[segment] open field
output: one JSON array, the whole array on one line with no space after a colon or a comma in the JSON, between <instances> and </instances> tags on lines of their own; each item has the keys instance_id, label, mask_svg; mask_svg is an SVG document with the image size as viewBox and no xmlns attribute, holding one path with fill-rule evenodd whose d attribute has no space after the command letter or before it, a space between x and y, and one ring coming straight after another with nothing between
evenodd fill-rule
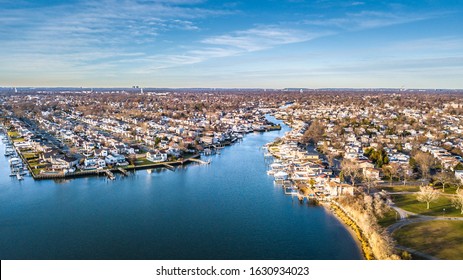
<instances>
[{"instance_id":1,"label":"open field","mask_svg":"<svg viewBox=\"0 0 463 280\"><path fill-rule=\"evenodd\" d=\"M385 213L384 217L378 219L378 224L383 227L385 228L393 224L398 221L399 217L400 218L396 211L394 209L390 209L387 213Z\"/></svg>"},{"instance_id":2,"label":"open field","mask_svg":"<svg viewBox=\"0 0 463 280\"><path fill-rule=\"evenodd\" d=\"M441 216L443 215L448 216L459 217L463 217L460 213L460 209L456 209L452 204L450 197L445 196L441 196L435 201L430 203L430 209L426 209L426 202L419 202L416 197L416 194L402 194L400 195L392 195L392 199L398 207L403 209L417 214L433 216Z\"/></svg>"},{"instance_id":3,"label":"open field","mask_svg":"<svg viewBox=\"0 0 463 280\"><path fill-rule=\"evenodd\" d=\"M429 221L409 225L408 225L396 231L393 236L399 244L442 259L454 259L463 260L463 221Z\"/></svg>"},{"instance_id":4,"label":"open field","mask_svg":"<svg viewBox=\"0 0 463 280\"><path fill-rule=\"evenodd\" d=\"M403 185L395 185L391 186L381 186L377 188L382 189L389 192L414 192L419 191L419 186Z\"/></svg>"}]
</instances>

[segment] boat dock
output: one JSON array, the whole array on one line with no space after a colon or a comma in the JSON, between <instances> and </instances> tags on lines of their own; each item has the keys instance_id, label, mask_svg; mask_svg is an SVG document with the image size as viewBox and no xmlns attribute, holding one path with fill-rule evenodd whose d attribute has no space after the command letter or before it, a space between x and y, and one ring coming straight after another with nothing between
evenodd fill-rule
<instances>
[{"instance_id":1,"label":"boat dock","mask_svg":"<svg viewBox=\"0 0 463 280\"><path fill-rule=\"evenodd\" d=\"M128 174L127 170L124 169L120 167L116 169L125 176L128 176Z\"/></svg>"},{"instance_id":2,"label":"boat dock","mask_svg":"<svg viewBox=\"0 0 463 280\"><path fill-rule=\"evenodd\" d=\"M164 165L163 163L163 166L172 171L175 171L175 167L169 164L165 163Z\"/></svg>"},{"instance_id":3,"label":"boat dock","mask_svg":"<svg viewBox=\"0 0 463 280\"><path fill-rule=\"evenodd\" d=\"M106 170L104 171L107 176L110 180L114 180L116 178L114 174L109 170Z\"/></svg>"},{"instance_id":4,"label":"boat dock","mask_svg":"<svg viewBox=\"0 0 463 280\"><path fill-rule=\"evenodd\" d=\"M195 162L202 164L210 164L211 162L211 160L205 161L195 158L191 158L187 160Z\"/></svg>"},{"instance_id":5,"label":"boat dock","mask_svg":"<svg viewBox=\"0 0 463 280\"><path fill-rule=\"evenodd\" d=\"M172 162L161 162L136 166L124 167L120 167L109 169L98 169L82 170L75 172L51 171L40 173L41 174L34 173L34 170L28 165L26 160L20 152L18 155L26 165L23 167L27 168L32 177L37 180L52 179L69 179L78 177L91 176L96 176L103 175L107 177L112 180L116 179L115 172L121 173L125 176L129 176L129 171L132 171L144 169L159 168L163 167L168 169L174 171L176 167L174 166L182 165L186 164L190 162L197 162L203 164L209 164L211 161L204 161L197 159L201 156L199 154L195 154L190 157L186 159L179 160ZM12 172L9 176L16 176L16 172Z\"/></svg>"}]
</instances>

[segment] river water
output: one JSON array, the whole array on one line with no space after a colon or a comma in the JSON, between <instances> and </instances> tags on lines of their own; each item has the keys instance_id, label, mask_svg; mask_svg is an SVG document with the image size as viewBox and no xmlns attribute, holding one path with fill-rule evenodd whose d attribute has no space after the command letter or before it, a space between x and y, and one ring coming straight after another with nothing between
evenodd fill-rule
<instances>
[{"instance_id":1,"label":"river water","mask_svg":"<svg viewBox=\"0 0 463 280\"><path fill-rule=\"evenodd\" d=\"M117 180L111 181L103 177L91 177L60 181L45 180L36 182L29 176L22 181L10 176L7 158L3 157L4 144L0 143L0 259L361 259L361 253L348 231L324 207L300 204L298 200L284 195L282 189L273 184L273 177L266 175L266 164L260 147L278 137L290 129L282 123L282 131L248 134L243 141L223 149L220 154L209 157L213 162L209 165L191 165L171 171L164 169L138 171L124 178L117 174ZM271 121L281 123L270 116Z\"/></svg>"}]
</instances>

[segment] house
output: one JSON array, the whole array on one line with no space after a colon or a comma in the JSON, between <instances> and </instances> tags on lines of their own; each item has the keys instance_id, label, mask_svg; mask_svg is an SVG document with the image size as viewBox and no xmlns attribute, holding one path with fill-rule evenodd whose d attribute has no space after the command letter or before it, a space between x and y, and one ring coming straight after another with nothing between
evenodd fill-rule
<instances>
[{"instance_id":1,"label":"house","mask_svg":"<svg viewBox=\"0 0 463 280\"><path fill-rule=\"evenodd\" d=\"M368 167L363 169L363 173L364 177L370 178L371 179L375 181L379 181L381 178L380 179L381 170L376 168Z\"/></svg>"},{"instance_id":2,"label":"house","mask_svg":"<svg viewBox=\"0 0 463 280\"><path fill-rule=\"evenodd\" d=\"M84 167L87 169L96 168L97 162L98 159L96 158L86 158L84 161Z\"/></svg>"},{"instance_id":3,"label":"house","mask_svg":"<svg viewBox=\"0 0 463 280\"><path fill-rule=\"evenodd\" d=\"M167 155L166 153L156 152L147 152L146 154L146 158L148 161L155 162L162 162L167 161Z\"/></svg>"},{"instance_id":4,"label":"house","mask_svg":"<svg viewBox=\"0 0 463 280\"><path fill-rule=\"evenodd\" d=\"M105 160L106 164L111 165L117 165L119 166L128 165L128 163L125 158L124 156L116 154L117 155L111 154L107 156L106 155Z\"/></svg>"},{"instance_id":5,"label":"house","mask_svg":"<svg viewBox=\"0 0 463 280\"><path fill-rule=\"evenodd\" d=\"M97 164L99 168L105 168L106 166L106 161L103 159L99 158L96 162L96 164Z\"/></svg>"},{"instance_id":6,"label":"house","mask_svg":"<svg viewBox=\"0 0 463 280\"><path fill-rule=\"evenodd\" d=\"M94 152L95 156L101 157L105 157L108 156L108 150L104 149L96 149Z\"/></svg>"},{"instance_id":7,"label":"house","mask_svg":"<svg viewBox=\"0 0 463 280\"><path fill-rule=\"evenodd\" d=\"M54 159L60 156L60 154L58 150L54 149L51 150L40 154L39 158L44 161L48 162L52 162L53 160Z\"/></svg>"},{"instance_id":8,"label":"house","mask_svg":"<svg viewBox=\"0 0 463 280\"><path fill-rule=\"evenodd\" d=\"M215 140L215 138L208 136L204 136L200 138L200 141L204 143L205 144L210 145L216 143L214 140Z\"/></svg>"},{"instance_id":9,"label":"house","mask_svg":"<svg viewBox=\"0 0 463 280\"><path fill-rule=\"evenodd\" d=\"M334 197L348 195L353 195L354 193L354 187L350 185L346 184L341 184L333 181L329 181L325 186L325 188L331 197Z\"/></svg>"},{"instance_id":10,"label":"house","mask_svg":"<svg viewBox=\"0 0 463 280\"><path fill-rule=\"evenodd\" d=\"M91 142L85 142L83 146L84 148L85 149L89 151L94 149L95 147L95 143Z\"/></svg>"},{"instance_id":11,"label":"house","mask_svg":"<svg viewBox=\"0 0 463 280\"><path fill-rule=\"evenodd\" d=\"M171 147L171 149L170 147L167 151L167 154L172 155L178 157L182 154L181 153L180 149Z\"/></svg>"},{"instance_id":12,"label":"house","mask_svg":"<svg viewBox=\"0 0 463 280\"><path fill-rule=\"evenodd\" d=\"M459 180L460 180L461 183L463 183L463 170L455 170L455 177Z\"/></svg>"}]
</instances>

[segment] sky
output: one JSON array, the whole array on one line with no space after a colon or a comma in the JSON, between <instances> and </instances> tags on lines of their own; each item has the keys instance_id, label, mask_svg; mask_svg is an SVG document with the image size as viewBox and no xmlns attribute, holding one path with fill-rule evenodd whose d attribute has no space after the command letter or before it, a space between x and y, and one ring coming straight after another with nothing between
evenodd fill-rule
<instances>
[{"instance_id":1,"label":"sky","mask_svg":"<svg viewBox=\"0 0 463 280\"><path fill-rule=\"evenodd\" d=\"M244 1L188 0L103 0L97 1L79 0L59 1L0 0L0 86L39 86L130 87L136 85L143 87L177 87L307 88L463 88L463 0L418 0L398 1L265 0Z\"/></svg>"}]
</instances>

